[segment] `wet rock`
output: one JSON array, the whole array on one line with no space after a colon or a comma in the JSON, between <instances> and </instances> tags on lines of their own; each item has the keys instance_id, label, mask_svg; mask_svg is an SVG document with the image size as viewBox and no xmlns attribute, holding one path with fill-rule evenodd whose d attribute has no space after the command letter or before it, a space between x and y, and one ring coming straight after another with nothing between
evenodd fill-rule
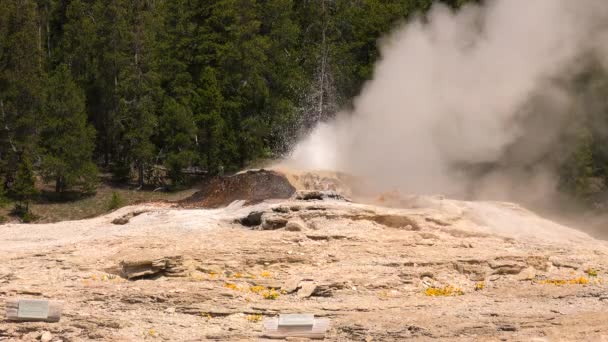
<instances>
[{"instance_id":1,"label":"wet rock","mask_svg":"<svg viewBox=\"0 0 608 342\"><path fill-rule=\"evenodd\" d=\"M452 224L441 218L435 217L427 217L424 219L428 222L434 223L441 226L449 226Z\"/></svg>"},{"instance_id":2,"label":"wet rock","mask_svg":"<svg viewBox=\"0 0 608 342\"><path fill-rule=\"evenodd\" d=\"M469 275L469 279L472 281L477 281L475 282L483 281L486 279L486 275L484 272L480 272L478 273L472 273Z\"/></svg>"},{"instance_id":3,"label":"wet rock","mask_svg":"<svg viewBox=\"0 0 608 342\"><path fill-rule=\"evenodd\" d=\"M329 297L333 296L334 289L326 285L321 285L316 287L311 296L316 297Z\"/></svg>"},{"instance_id":4,"label":"wet rock","mask_svg":"<svg viewBox=\"0 0 608 342\"><path fill-rule=\"evenodd\" d=\"M407 216L401 215L375 215L367 217L361 217L361 219L366 219L387 227L392 228L398 228L413 231L417 231L421 230L420 225L413 219Z\"/></svg>"},{"instance_id":5,"label":"wet rock","mask_svg":"<svg viewBox=\"0 0 608 342\"><path fill-rule=\"evenodd\" d=\"M431 246L435 245L435 242L431 240L423 239L417 239L415 243L416 245L421 246ZM411 226L408 226L406 228L407 230L411 230L411 229L407 229L409 227L411 228Z\"/></svg>"},{"instance_id":6,"label":"wet rock","mask_svg":"<svg viewBox=\"0 0 608 342\"><path fill-rule=\"evenodd\" d=\"M507 274L514 275L518 274L526 267L523 263L516 260L508 259L498 259L490 261L489 265L493 270L493 274L503 275Z\"/></svg>"},{"instance_id":7,"label":"wet rock","mask_svg":"<svg viewBox=\"0 0 608 342\"><path fill-rule=\"evenodd\" d=\"M316 289L316 285L312 282L303 282L299 284L300 288L297 293L298 297L303 298L307 298L311 296L314 292Z\"/></svg>"},{"instance_id":8,"label":"wet rock","mask_svg":"<svg viewBox=\"0 0 608 342\"><path fill-rule=\"evenodd\" d=\"M140 215L147 212L147 210L141 210L132 212L129 213L124 215L113 220L112 223L116 225L124 225L128 223L129 223L132 218Z\"/></svg>"},{"instance_id":9,"label":"wet rock","mask_svg":"<svg viewBox=\"0 0 608 342\"><path fill-rule=\"evenodd\" d=\"M300 190L296 192L295 197L296 200L302 200L306 201L317 200L324 200L328 199L341 200L347 200L346 198L335 191L329 190L330 191L308 190Z\"/></svg>"},{"instance_id":10,"label":"wet rock","mask_svg":"<svg viewBox=\"0 0 608 342\"><path fill-rule=\"evenodd\" d=\"M500 279L500 275L494 274L495 275L491 275L488 279L490 281L496 281Z\"/></svg>"},{"instance_id":11,"label":"wet rock","mask_svg":"<svg viewBox=\"0 0 608 342\"><path fill-rule=\"evenodd\" d=\"M275 215L271 215L267 216L264 216L262 222L262 229L265 230L275 230L283 228L287 225L288 221L287 219L281 216Z\"/></svg>"},{"instance_id":12,"label":"wet rock","mask_svg":"<svg viewBox=\"0 0 608 342\"><path fill-rule=\"evenodd\" d=\"M516 279L520 281L524 281L533 280L536 276L536 271L533 267L529 267L527 268L526 268L522 271L516 276Z\"/></svg>"},{"instance_id":13,"label":"wet rock","mask_svg":"<svg viewBox=\"0 0 608 342\"><path fill-rule=\"evenodd\" d=\"M156 278L164 275L167 276L181 276L186 271L181 267L183 262L183 261L181 256L170 256L168 257L164 257L153 259L149 259L144 257L121 261L120 266L121 271L124 278L131 280L146 278Z\"/></svg>"},{"instance_id":14,"label":"wet rock","mask_svg":"<svg viewBox=\"0 0 608 342\"><path fill-rule=\"evenodd\" d=\"M434 278L434 274L432 272L426 271L424 272L422 272L419 277L420 278L422 279L426 277L427 278L433 279Z\"/></svg>"},{"instance_id":15,"label":"wet rock","mask_svg":"<svg viewBox=\"0 0 608 342\"><path fill-rule=\"evenodd\" d=\"M240 219L239 223L247 227L253 227L258 226L262 224L262 220L263 212L257 211L253 211L246 216Z\"/></svg>"},{"instance_id":16,"label":"wet rock","mask_svg":"<svg viewBox=\"0 0 608 342\"><path fill-rule=\"evenodd\" d=\"M40 341L43 342L50 342L53 338L52 332L46 331L45 332L44 331L40 337Z\"/></svg>"},{"instance_id":17,"label":"wet rock","mask_svg":"<svg viewBox=\"0 0 608 342\"><path fill-rule=\"evenodd\" d=\"M281 290L284 291L289 294L289 293L293 293L297 291L297 290L301 288L300 284L301 280L300 278L294 278L289 280L282 285L284 286L281 286Z\"/></svg>"},{"instance_id":18,"label":"wet rock","mask_svg":"<svg viewBox=\"0 0 608 342\"><path fill-rule=\"evenodd\" d=\"M342 283L334 282L335 283L323 284L317 285L313 292L311 296L318 297L329 297L333 296L334 292L339 289L344 289L346 284Z\"/></svg>"},{"instance_id":19,"label":"wet rock","mask_svg":"<svg viewBox=\"0 0 608 342\"><path fill-rule=\"evenodd\" d=\"M190 197L179 202L181 206L191 208L218 208L226 206L238 200L243 200L247 204L255 204L270 199L288 199L295 193L295 189L284 175L274 171L261 169L262 170L251 170L230 176L217 177L210 180L203 185L202 189Z\"/></svg>"},{"instance_id":20,"label":"wet rock","mask_svg":"<svg viewBox=\"0 0 608 342\"><path fill-rule=\"evenodd\" d=\"M454 267L459 273L464 275L468 275L470 280L475 281L481 281L485 280L486 276L486 268L482 265L480 261L472 259L474 260L463 260L452 263Z\"/></svg>"},{"instance_id":21,"label":"wet rock","mask_svg":"<svg viewBox=\"0 0 608 342\"><path fill-rule=\"evenodd\" d=\"M105 337L105 336L106 335L99 331L91 331L93 332L89 332L87 336L88 336L88 338L93 340L102 339Z\"/></svg>"},{"instance_id":22,"label":"wet rock","mask_svg":"<svg viewBox=\"0 0 608 342\"><path fill-rule=\"evenodd\" d=\"M573 259L560 257L550 257L549 260L554 266L562 268L570 268L576 270L580 268L582 264L578 261Z\"/></svg>"},{"instance_id":23,"label":"wet rock","mask_svg":"<svg viewBox=\"0 0 608 342\"><path fill-rule=\"evenodd\" d=\"M301 231L305 230L305 226L303 222L297 221L289 221L286 226L285 229L286 231L290 231L294 232Z\"/></svg>"},{"instance_id":24,"label":"wet rock","mask_svg":"<svg viewBox=\"0 0 608 342\"><path fill-rule=\"evenodd\" d=\"M280 206L272 208L272 211L277 213L288 214L290 211L290 207L286 206Z\"/></svg>"},{"instance_id":25,"label":"wet rock","mask_svg":"<svg viewBox=\"0 0 608 342\"><path fill-rule=\"evenodd\" d=\"M302 298L315 297L332 297L336 289L341 289L345 288L345 284L336 282L335 283L315 284L314 282L306 281L299 284L300 288L297 293L298 297Z\"/></svg>"},{"instance_id":26,"label":"wet rock","mask_svg":"<svg viewBox=\"0 0 608 342\"><path fill-rule=\"evenodd\" d=\"M315 241L322 241L339 240L343 240L348 238L347 236L343 235L339 235L315 234L306 235L307 238Z\"/></svg>"},{"instance_id":27,"label":"wet rock","mask_svg":"<svg viewBox=\"0 0 608 342\"><path fill-rule=\"evenodd\" d=\"M425 239L439 240L439 237L436 235L432 233L426 232L421 232L417 234L422 238Z\"/></svg>"},{"instance_id":28,"label":"wet rock","mask_svg":"<svg viewBox=\"0 0 608 342\"><path fill-rule=\"evenodd\" d=\"M503 324L505 325L499 325L497 328L498 331L514 332L518 330L516 326L508 324Z\"/></svg>"}]
</instances>

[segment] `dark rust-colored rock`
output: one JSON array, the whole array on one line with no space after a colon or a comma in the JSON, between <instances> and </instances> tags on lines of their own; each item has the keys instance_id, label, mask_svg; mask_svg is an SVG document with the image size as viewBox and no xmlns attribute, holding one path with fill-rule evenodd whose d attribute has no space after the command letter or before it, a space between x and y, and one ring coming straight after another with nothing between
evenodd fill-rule
<instances>
[{"instance_id":1,"label":"dark rust-colored rock","mask_svg":"<svg viewBox=\"0 0 608 342\"><path fill-rule=\"evenodd\" d=\"M277 172L262 170L249 171L226 177L218 177L210 180L204 185L202 189L190 197L180 202L183 207L194 208L218 208L226 206L235 201L239 200L243 200L248 204L253 204L261 202L268 199L287 199L293 196L295 189L284 175Z\"/></svg>"}]
</instances>

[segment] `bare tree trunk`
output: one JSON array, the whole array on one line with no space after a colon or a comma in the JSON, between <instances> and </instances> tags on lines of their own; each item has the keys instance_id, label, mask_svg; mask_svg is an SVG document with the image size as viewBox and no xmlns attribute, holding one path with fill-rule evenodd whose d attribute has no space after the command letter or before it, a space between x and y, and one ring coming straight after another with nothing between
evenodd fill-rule
<instances>
[{"instance_id":1,"label":"bare tree trunk","mask_svg":"<svg viewBox=\"0 0 608 342\"><path fill-rule=\"evenodd\" d=\"M143 163L138 163L138 184L141 189L144 185L144 167Z\"/></svg>"},{"instance_id":2,"label":"bare tree trunk","mask_svg":"<svg viewBox=\"0 0 608 342\"><path fill-rule=\"evenodd\" d=\"M321 54L321 69L319 75L319 100L317 112L317 121L322 119L323 115L325 88L325 81L327 64L325 63L327 62L326 57L327 57L326 50L326 38L327 24L326 15L325 0L322 0L322 9L324 20L322 33Z\"/></svg>"},{"instance_id":3,"label":"bare tree trunk","mask_svg":"<svg viewBox=\"0 0 608 342\"><path fill-rule=\"evenodd\" d=\"M45 3L46 14L47 12L46 19L46 28L47 48L47 52L49 60L50 60L51 56L51 49L50 30L50 19L48 3L46 5Z\"/></svg>"},{"instance_id":4,"label":"bare tree trunk","mask_svg":"<svg viewBox=\"0 0 608 342\"><path fill-rule=\"evenodd\" d=\"M42 49L42 26L40 22L38 24L38 66L41 71L42 69L42 58L43 54Z\"/></svg>"},{"instance_id":5,"label":"bare tree trunk","mask_svg":"<svg viewBox=\"0 0 608 342\"><path fill-rule=\"evenodd\" d=\"M63 177L59 176L56 179L55 191L56 193L60 193L62 192L64 187L63 182Z\"/></svg>"}]
</instances>

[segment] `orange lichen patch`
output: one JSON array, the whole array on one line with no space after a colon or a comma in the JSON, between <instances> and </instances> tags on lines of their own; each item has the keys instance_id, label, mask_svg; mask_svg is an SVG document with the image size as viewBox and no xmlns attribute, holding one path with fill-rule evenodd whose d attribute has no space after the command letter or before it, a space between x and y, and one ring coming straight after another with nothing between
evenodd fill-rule
<instances>
[{"instance_id":1,"label":"orange lichen patch","mask_svg":"<svg viewBox=\"0 0 608 342\"><path fill-rule=\"evenodd\" d=\"M585 271L585 272L588 276L593 277L597 277L598 275L598 271L594 269L590 268L586 270Z\"/></svg>"},{"instance_id":2,"label":"orange lichen patch","mask_svg":"<svg viewBox=\"0 0 608 342\"><path fill-rule=\"evenodd\" d=\"M259 275L262 277L266 278L271 277L272 274L268 271L264 271Z\"/></svg>"},{"instance_id":3,"label":"orange lichen patch","mask_svg":"<svg viewBox=\"0 0 608 342\"><path fill-rule=\"evenodd\" d=\"M104 274L99 276L94 274L87 278L83 279L83 283L88 284L90 280L91 281L110 282L125 282L126 280L112 274Z\"/></svg>"},{"instance_id":4,"label":"orange lichen patch","mask_svg":"<svg viewBox=\"0 0 608 342\"><path fill-rule=\"evenodd\" d=\"M239 278L243 277L242 276L242 274L237 272L237 273L234 274L233 277L238 279Z\"/></svg>"},{"instance_id":5,"label":"orange lichen patch","mask_svg":"<svg viewBox=\"0 0 608 342\"><path fill-rule=\"evenodd\" d=\"M263 286L253 286L249 288L250 292L255 293L262 293L262 292L267 289Z\"/></svg>"},{"instance_id":6,"label":"orange lichen patch","mask_svg":"<svg viewBox=\"0 0 608 342\"><path fill-rule=\"evenodd\" d=\"M425 295L428 296L436 297L441 296L460 296L464 294L462 290L459 288L449 285L442 288L432 287L427 288L425 291Z\"/></svg>"},{"instance_id":7,"label":"orange lichen patch","mask_svg":"<svg viewBox=\"0 0 608 342\"><path fill-rule=\"evenodd\" d=\"M570 280L558 279L550 279L542 280L538 283L543 284L554 285L558 286L567 285L584 285L589 284L589 280L585 277L578 277L580 278L568 279Z\"/></svg>"},{"instance_id":8,"label":"orange lichen patch","mask_svg":"<svg viewBox=\"0 0 608 342\"><path fill-rule=\"evenodd\" d=\"M477 282L475 286L475 291L480 291L484 289L485 287L485 283L483 282Z\"/></svg>"},{"instance_id":9,"label":"orange lichen patch","mask_svg":"<svg viewBox=\"0 0 608 342\"><path fill-rule=\"evenodd\" d=\"M275 300L281 295L276 290L272 289L268 291L266 291L263 293L262 294L265 300L266 299L271 300Z\"/></svg>"},{"instance_id":10,"label":"orange lichen patch","mask_svg":"<svg viewBox=\"0 0 608 342\"><path fill-rule=\"evenodd\" d=\"M224 286L225 287L232 290L237 290L240 288L235 284L229 283L225 283Z\"/></svg>"},{"instance_id":11,"label":"orange lichen patch","mask_svg":"<svg viewBox=\"0 0 608 342\"><path fill-rule=\"evenodd\" d=\"M249 322L256 323L261 321L263 317L261 314L253 314L251 315L247 315L247 317L246 317Z\"/></svg>"}]
</instances>

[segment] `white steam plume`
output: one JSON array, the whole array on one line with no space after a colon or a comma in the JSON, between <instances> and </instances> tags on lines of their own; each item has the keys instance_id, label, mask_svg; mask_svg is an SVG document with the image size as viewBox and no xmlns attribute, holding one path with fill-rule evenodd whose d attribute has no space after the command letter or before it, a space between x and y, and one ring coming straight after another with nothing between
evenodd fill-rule
<instances>
[{"instance_id":1,"label":"white steam plume","mask_svg":"<svg viewBox=\"0 0 608 342\"><path fill-rule=\"evenodd\" d=\"M381 189L396 188L411 193L465 196L475 189L476 196L508 198L515 185L538 180L536 187L551 188L554 176L544 167L533 168L532 175L522 174L522 170L499 170L481 180L462 170L459 165L498 163L506 158L514 165L529 165L556 145L567 125L573 104L567 81L592 57L608 66L608 29L608 0L493 0L481 6L472 5L455 12L442 5L435 5L427 16L408 23L381 42L381 58L376 66L374 79L366 84L360 96L355 100L353 112L339 113L334 121L322 124L294 150L291 159L299 167L339 170L363 177ZM530 190L528 184L518 187Z\"/></svg>"}]
</instances>

